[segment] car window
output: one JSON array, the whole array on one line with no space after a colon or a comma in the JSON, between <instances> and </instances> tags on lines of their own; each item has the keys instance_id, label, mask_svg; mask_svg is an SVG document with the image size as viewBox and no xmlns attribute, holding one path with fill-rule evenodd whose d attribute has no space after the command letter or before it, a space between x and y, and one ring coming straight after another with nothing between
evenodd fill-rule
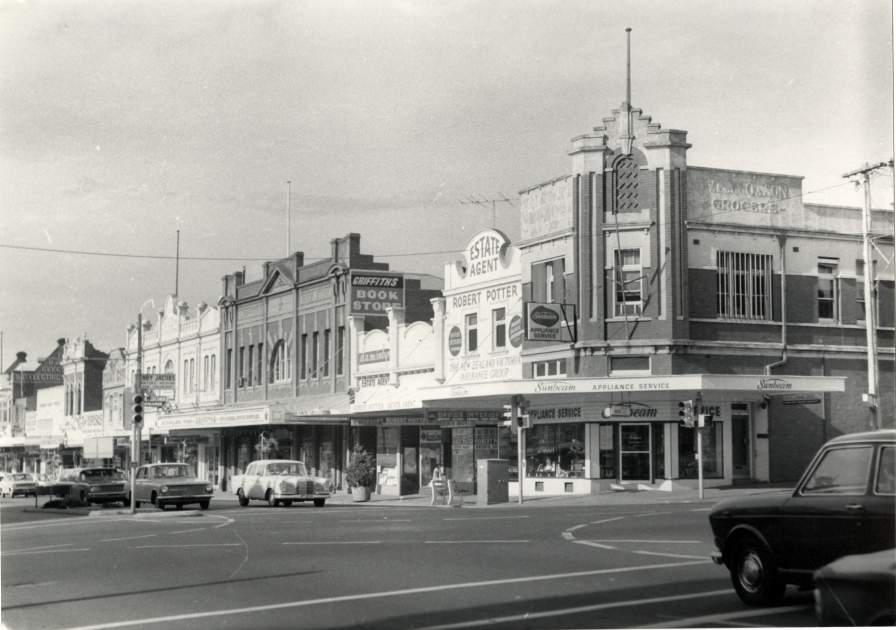
<instances>
[{"instance_id":1,"label":"car window","mask_svg":"<svg viewBox=\"0 0 896 630\"><path fill-rule=\"evenodd\" d=\"M896 455L896 448L892 447L882 447L880 453L875 490L875 494L896 495L896 461L893 460Z\"/></svg>"},{"instance_id":2,"label":"car window","mask_svg":"<svg viewBox=\"0 0 896 630\"><path fill-rule=\"evenodd\" d=\"M256 474L257 465L255 464L250 464L247 470L246 475L256 475L257 473Z\"/></svg>"},{"instance_id":3,"label":"car window","mask_svg":"<svg viewBox=\"0 0 896 630\"><path fill-rule=\"evenodd\" d=\"M831 449L824 453L818 464L805 483L801 491L802 494L865 494L867 486L873 450L871 445L862 447Z\"/></svg>"},{"instance_id":4,"label":"car window","mask_svg":"<svg viewBox=\"0 0 896 630\"><path fill-rule=\"evenodd\" d=\"M14 474L13 476L13 480L16 481L25 481L30 480L28 475L26 474Z\"/></svg>"}]
</instances>

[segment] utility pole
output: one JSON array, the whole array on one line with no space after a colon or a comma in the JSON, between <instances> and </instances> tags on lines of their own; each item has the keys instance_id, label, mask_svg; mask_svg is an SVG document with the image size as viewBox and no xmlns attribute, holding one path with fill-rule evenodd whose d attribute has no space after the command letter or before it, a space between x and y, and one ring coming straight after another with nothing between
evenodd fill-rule
<instances>
[{"instance_id":1,"label":"utility pole","mask_svg":"<svg viewBox=\"0 0 896 630\"><path fill-rule=\"evenodd\" d=\"M286 234L287 246L286 257L289 257L291 253L291 227L290 229L291 221L291 181L288 180L287 183L287 236Z\"/></svg>"},{"instance_id":2,"label":"utility pole","mask_svg":"<svg viewBox=\"0 0 896 630\"><path fill-rule=\"evenodd\" d=\"M132 436L131 475L130 484L131 488L130 495L131 500L130 513L133 514L136 512L136 486L135 482L136 474L140 464L142 431L142 422L134 422L132 419ZM137 328L137 352L136 369L134 383L134 396L142 396L142 385L141 381L142 365L142 311L138 313ZM125 401L125 404L131 405L131 401Z\"/></svg>"},{"instance_id":3,"label":"utility pole","mask_svg":"<svg viewBox=\"0 0 896 630\"><path fill-rule=\"evenodd\" d=\"M893 167L893 160L889 162L883 162L870 166L866 163L863 167L843 175L844 179L859 176L864 186L863 219L863 238L864 286L868 384L868 392L862 396L864 401L871 411L871 429L876 430L881 428L879 402L879 382L877 332L877 314L876 303L877 287L873 285L873 267L872 250L873 246L871 207L870 174L882 168Z\"/></svg>"}]
</instances>

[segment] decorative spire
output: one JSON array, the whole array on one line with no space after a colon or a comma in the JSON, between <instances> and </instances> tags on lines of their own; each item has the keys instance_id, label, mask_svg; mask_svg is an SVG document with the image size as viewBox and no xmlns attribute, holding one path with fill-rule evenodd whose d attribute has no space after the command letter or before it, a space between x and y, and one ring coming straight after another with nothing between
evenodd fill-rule
<instances>
[{"instance_id":1,"label":"decorative spire","mask_svg":"<svg viewBox=\"0 0 896 630\"><path fill-rule=\"evenodd\" d=\"M626 28L627 38L627 58L626 81L626 99L621 108L625 117L624 125L620 127L620 139L624 154L631 155L632 143L634 137L632 133L631 82L630 42L630 36L631 28Z\"/></svg>"}]
</instances>

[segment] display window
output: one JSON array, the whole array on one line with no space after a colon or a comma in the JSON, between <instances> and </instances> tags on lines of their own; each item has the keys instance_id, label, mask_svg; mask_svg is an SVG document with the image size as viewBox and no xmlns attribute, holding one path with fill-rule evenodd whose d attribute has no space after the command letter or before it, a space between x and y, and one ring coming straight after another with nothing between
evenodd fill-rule
<instances>
[{"instance_id":1,"label":"display window","mask_svg":"<svg viewBox=\"0 0 896 630\"><path fill-rule=\"evenodd\" d=\"M585 423L571 423L566 424L536 425L530 429L526 442L526 477L570 477L585 478Z\"/></svg>"},{"instance_id":2,"label":"display window","mask_svg":"<svg viewBox=\"0 0 896 630\"><path fill-rule=\"evenodd\" d=\"M679 447L678 451L679 471L679 478L698 478L697 461L697 435L702 436L703 474L704 479L724 477L724 471L722 451L723 437L723 423L714 422L712 426L705 429L678 427L679 433L678 439Z\"/></svg>"},{"instance_id":3,"label":"display window","mask_svg":"<svg viewBox=\"0 0 896 630\"><path fill-rule=\"evenodd\" d=\"M652 479L651 462L651 424L621 424L620 429L620 451L621 477L622 481L648 481Z\"/></svg>"}]
</instances>

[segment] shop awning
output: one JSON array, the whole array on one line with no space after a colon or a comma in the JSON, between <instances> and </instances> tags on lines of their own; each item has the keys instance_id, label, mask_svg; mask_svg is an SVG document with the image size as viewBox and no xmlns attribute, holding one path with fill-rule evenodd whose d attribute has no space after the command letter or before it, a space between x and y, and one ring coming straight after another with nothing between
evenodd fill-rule
<instances>
[{"instance_id":1,"label":"shop awning","mask_svg":"<svg viewBox=\"0 0 896 630\"><path fill-rule=\"evenodd\" d=\"M536 379L439 386L419 389L417 394L420 406L451 409L462 409L472 407L487 408L508 404L512 395L523 395L533 405L550 405L595 402L610 402L693 398L698 391L705 397L735 397L745 400L760 400L765 397L804 394L836 393L845 391L846 377L739 375L698 374L692 375L597 378Z\"/></svg>"}]
</instances>

